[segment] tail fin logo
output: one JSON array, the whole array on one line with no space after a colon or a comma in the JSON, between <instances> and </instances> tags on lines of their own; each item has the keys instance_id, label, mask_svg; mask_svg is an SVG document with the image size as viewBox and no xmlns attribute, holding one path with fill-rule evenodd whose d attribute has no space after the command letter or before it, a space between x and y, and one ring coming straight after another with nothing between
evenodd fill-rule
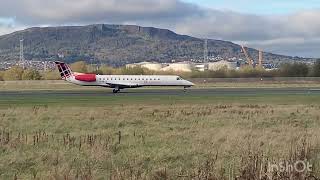
<instances>
[{"instance_id":1,"label":"tail fin logo","mask_svg":"<svg viewBox=\"0 0 320 180\"><path fill-rule=\"evenodd\" d=\"M61 78L64 79L69 77L72 76L72 72L69 66L66 64L62 62L55 62L56 65L60 73Z\"/></svg>"}]
</instances>

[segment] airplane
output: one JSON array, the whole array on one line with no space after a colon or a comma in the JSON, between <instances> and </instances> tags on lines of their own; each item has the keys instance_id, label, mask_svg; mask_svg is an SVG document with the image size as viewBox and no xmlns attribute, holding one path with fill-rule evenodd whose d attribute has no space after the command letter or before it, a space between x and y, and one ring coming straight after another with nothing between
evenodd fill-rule
<instances>
[{"instance_id":1,"label":"airplane","mask_svg":"<svg viewBox=\"0 0 320 180\"><path fill-rule=\"evenodd\" d=\"M118 93L121 89L132 88L136 88L148 86L177 86L184 87L184 90L195 85L191 82L186 80L178 76L166 75L101 75L91 74L72 72L71 68L67 64L63 62L55 61L55 63L60 73L62 79L74 84L84 86L98 86L102 87L113 88L113 93Z\"/></svg>"}]
</instances>

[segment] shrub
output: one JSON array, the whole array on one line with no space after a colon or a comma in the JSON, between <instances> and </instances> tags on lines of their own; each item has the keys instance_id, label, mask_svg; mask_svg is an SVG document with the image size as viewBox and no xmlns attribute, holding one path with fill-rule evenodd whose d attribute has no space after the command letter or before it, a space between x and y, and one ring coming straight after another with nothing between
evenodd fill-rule
<instances>
[{"instance_id":1,"label":"shrub","mask_svg":"<svg viewBox=\"0 0 320 180\"><path fill-rule=\"evenodd\" d=\"M44 78L44 79L49 80L60 80L61 78L60 74L59 74L58 70L52 70L54 71L49 71L45 72L44 76L43 74Z\"/></svg>"},{"instance_id":2,"label":"shrub","mask_svg":"<svg viewBox=\"0 0 320 180\"><path fill-rule=\"evenodd\" d=\"M2 71L0 71L0 81L3 81L4 79L3 80L4 72Z\"/></svg>"},{"instance_id":3,"label":"shrub","mask_svg":"<svg viewBox=\"0 0 320 180\"><path fill-rule=\"evenodd\" d=\"M99 69L99 70L101 73L102 74L107 75L111 75L115 73L115 69L111 67L104 65L105 66L101 66Z\"/></svg>"},{"instance_id":4,"label":"shrub","mask_svg":"<svg viewBox=\"0 0 320 180\"><path fill-rule=\"evenodd\" d=\"M310 70L308 65L304 63L296 63L296 62L291 64L289 63L282 64L282 66L280 68L280 72L281 76L286 77L304 77L308 76Z\"/></svg>"},{"instance_id":5,"label":"shrub","mask_svg":"<svg viewBox=\"0 0 320 180\"><path fill-rule=\"evenodd\" d=\"M31 69L27 69L26 71L25 69L22 75L22 80L38 80L42 79L42 78L40 74L37 70Z\"/></svg>"},{"instance_id":6,"label":"shrub","mask_svg":"<svg viewBox=\"0 0 320 180\"><path fill-rule=\"evenodd\" d=\"M147 71L149 71L141 67L135 67L129 68L123 67L125 68L121 68L121 74L128 75L143 75L148 74Z\"/></svg>"},{"instance_id":7,"label":"shrub","mask_svg":"<svg viewBox=\"0 0 320 180\"><path fill-rule=\"evenodd\" d=\"M8 70L7 69L4 73L3 79L6 81L15 80L20 80L22 79L22 75L24 71L23 68L22 68L18 66L14 66Z\"/></svg>"},{"instance_id":8,"label":"shrub","mask_svg":"<svg viewBox=\"0 0 320 180\"><path fill-rule=\"evenodd\" d=\"M75 72L83 73L87 73L88 71L87 65L86 62L82 61L77 61L79 62L76 62L70 65L71 69Z\"/></svg>"},{"instance_id":9,"label":"shrub","mask_svg":"<svg viewBox=\"0 0 320 180\"><path fill-rule=\"evenodd\" d=\"M318 59L313 66L311 76L318 77L320 77L320 59Z\"/></svg>"}]
</instances>

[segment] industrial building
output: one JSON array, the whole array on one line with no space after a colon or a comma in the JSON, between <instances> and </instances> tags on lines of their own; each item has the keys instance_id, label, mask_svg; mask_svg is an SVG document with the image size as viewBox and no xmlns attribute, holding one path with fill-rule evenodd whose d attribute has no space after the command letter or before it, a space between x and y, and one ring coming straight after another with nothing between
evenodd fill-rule
<instances>
[{"instance_id":1,"label":"industrial building","mask_svg":"<svg viewBox=\"0 0 320 180\"><path fill-rule=\"evenodd\" d=\"M156 71L172 71L187 72L191 72L194 67L194 64L189 62L174 63L164 64L159 63L155 62L139 62L141 63L128 64L127 63L126 68L140 67L145 68L149 70Z\"/></svg>"},{"instance_id":2,"label":"industrial building","mask_svg":"<svg viewBox=\"0 0 320 180\"><path fill-rule=\"evenodd\" d=\"M173 63L167 64L167 66L162 68L161 71L171 71L186 72L192 72L192 71L194 68L194 64L189 62L182 62L180 63Z\"/></svg>"},{"instance_id":3,"label":"industrial building","mask_svg":"<svg viewBox=\"0 0 320 180\"><path fill-rule=\"evenodd\" d=\"M195 69L202 72L208 70L208 64L206 63L198 63L196 64L195 65Z\"/></svg>"},{"instance_id":4,"label":"industrial building","mask_svg":"<svg viewBox=\"0 0 320 180\"><path fill-rule=\"evenodd\" d=\"M145 68L149 70L156 71L160 71L164 66L163 64L155 62L139 62L141 63L128 64L127 63L126 68L130 68L139 67Z\"/></svg>"}]
</instances>

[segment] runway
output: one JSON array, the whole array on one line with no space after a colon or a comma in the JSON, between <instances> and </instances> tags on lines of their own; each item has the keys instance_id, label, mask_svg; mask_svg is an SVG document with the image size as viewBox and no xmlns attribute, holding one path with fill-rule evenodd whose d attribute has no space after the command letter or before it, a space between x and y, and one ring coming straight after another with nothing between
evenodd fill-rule
<instances>
[{"instance_id":1,"label":"runway","mask_svg":"<svg viewBox=\"0 0 320 180\"><path fill-rule=\"evenodd\" d=\"M187 96L185 95L194 96L243 96L266 95L320 95L320 88L213 88L189 89L185 92L181 89L154 89L142 88L140 89L127 89L123 90L119 93L113 94L111 89L91 90L40 90L32 91L34 90L20 91L0 91L0 97L24 97L41 96L53 97L70 96L74 97L77 96L81 97L86 96L181 96L179 95Z\"/></svg>"}]
</instances>

